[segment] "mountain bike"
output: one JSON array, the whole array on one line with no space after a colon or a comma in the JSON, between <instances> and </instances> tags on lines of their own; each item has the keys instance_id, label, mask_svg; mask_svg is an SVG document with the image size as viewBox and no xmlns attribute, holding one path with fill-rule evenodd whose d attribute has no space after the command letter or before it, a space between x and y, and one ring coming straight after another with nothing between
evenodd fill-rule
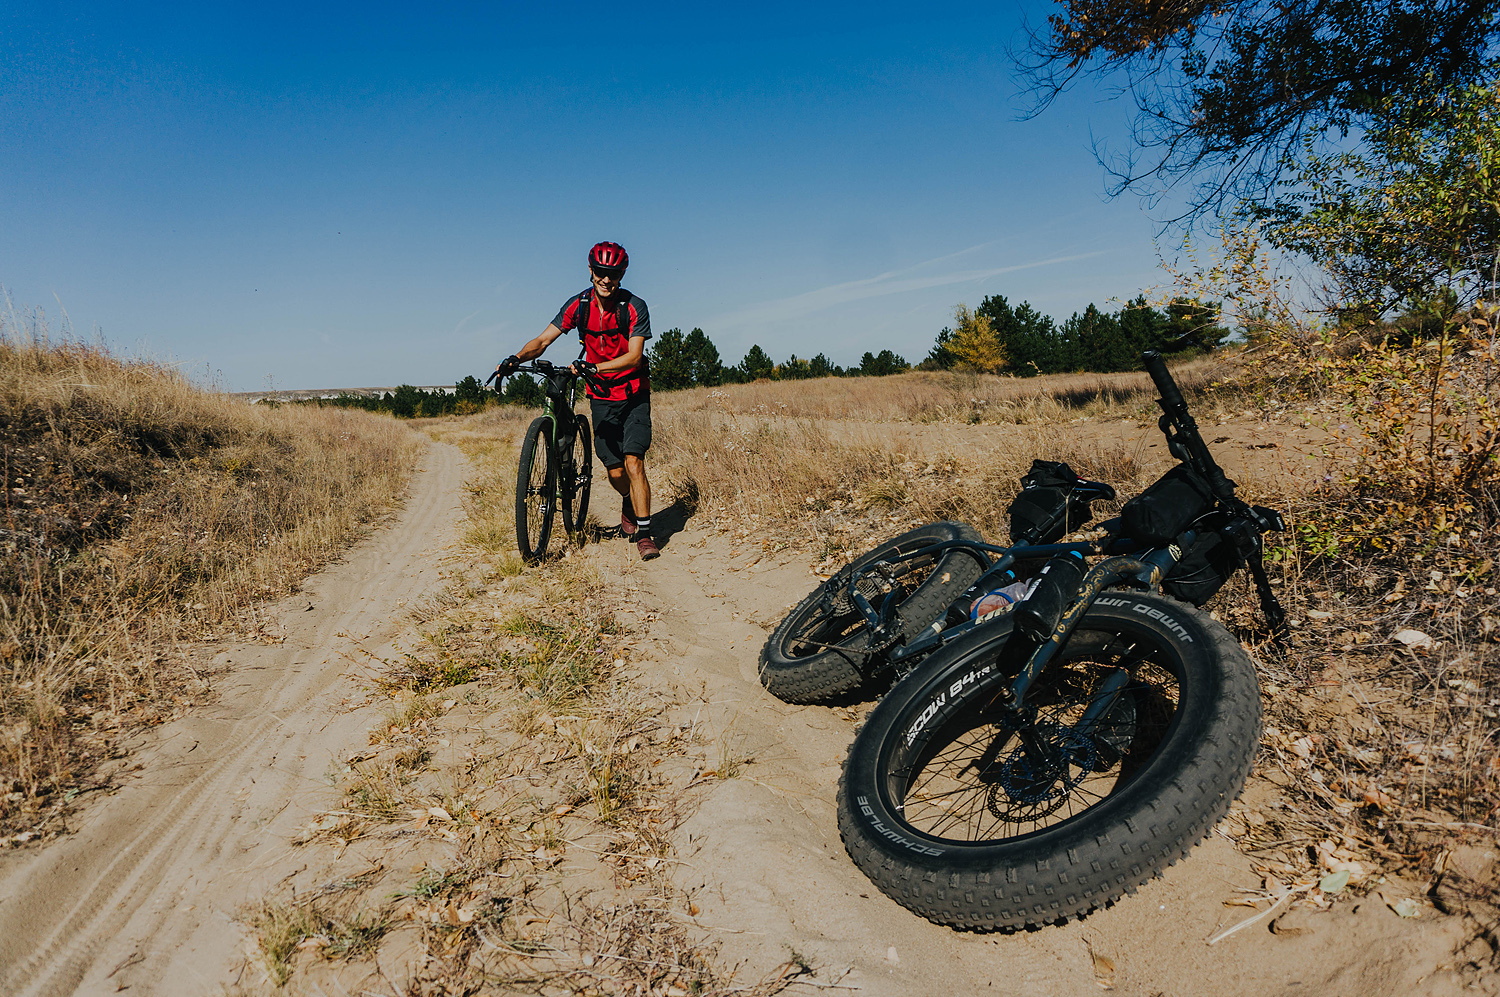
<instances>
[{"instance_id":1,"label":"mountain bike","mask_svg":"<svg viewBox=\"0 0 1500 997\"><path fill-rule=\"evenodd\" d=\"M900 677L874 709L851 744L839 783L838 822L847 851L863 872L893 899L939 924L980 929L1040 925L1083 914L1131 891L1185 855L1226 811L1247 780L1259 739L1260 701L1255 669L1242 645L1199 608L1238 568L1248 565L1273 631L1285 619L1260 562L1264 533L1285 528L1278 512L1244 502L1212 457L1161 357L1150 352L1142 359L1160 394L1161 428L1178 464L1084 542L1056 543L1089 521L1093 500L1114 497L1110 486L1077 478L1066 466L1038 461L1012 510L1013 547L990 546L966 535L937 538L960 524L938 524L888 543L835 575L781 623L762 655L763 675L772 691L798 669L847 682L889 669ZM996 588L1017 597L984 613L970 608ZM959 595L946 606L935 605L956 589Z\"/></svg>"},{"instance_id":2,"label":"mountain bike","mask_svg":"<svg viewBox=\"0 0 1500 997\"><path fill-rule=\"evenodd\" d=\"M532 564L546 555L556 511L562 509L564 528L570 536L579 536L584 528L591 488L593 454L588 416L575 412L579 379L597 383L589 374L575 374L566 366L559 366L538 358L526 366L518 367L513 373L537 374L544 378L545 398L542 413L529 426L522 442L515 494L515 526L519 552L525 561ZM495 373L485 383L494 380L498 391L500 382Z\"/></svg>"}]
</instances>

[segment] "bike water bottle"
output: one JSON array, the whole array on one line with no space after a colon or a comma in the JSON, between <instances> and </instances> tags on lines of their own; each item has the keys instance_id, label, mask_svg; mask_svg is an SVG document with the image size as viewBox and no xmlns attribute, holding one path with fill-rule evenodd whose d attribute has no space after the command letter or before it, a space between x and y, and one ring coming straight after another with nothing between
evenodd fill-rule
<instances>
[{"instance_id":1,"label":"bike water bottle","mask_svg":"<svg viewBox=\"0 0 1500 997\"><path fill-rule=\"evenodd\" d=\"M1029 581L1017 581L990 591L974 600L970 609L969 616L972 621L999 611L1003 611L1025 599L1037 582L1033 579Z\"/></svg>"},{"instance_id":2,"label":"bike water bottle","mask_svg":"<svg viewBox=\"0 0 1500 997\"><path fill-rule=\"evenodd\" d=\"M1014 611L1015 629L1031 640L1041 642L1051 634L1068 604L1073 600L1086 571L1086 563L1080 553L1070 552L1049 560L1042 570L1031 593Z\"/></svg>"}]
</instances>

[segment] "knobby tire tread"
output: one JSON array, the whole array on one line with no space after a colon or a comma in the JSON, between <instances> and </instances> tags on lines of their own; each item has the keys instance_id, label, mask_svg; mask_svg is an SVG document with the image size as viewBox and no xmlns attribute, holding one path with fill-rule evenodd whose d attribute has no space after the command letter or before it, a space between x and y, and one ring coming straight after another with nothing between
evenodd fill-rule
<instances>
[{"instance_id":1,"label":"knobby tire tread","mask_svg":"<svg viewBox=\"0 0 1500 997\"><path fill-rule=\"evenodd\" d=\"M778 625L761 650L760 675L763 684L775 697L791 704L810 704L824 701L856 690L869 677L864 655L830 650L793 659L780 652L810 607L824 599L830 582L824 582L803 599ZM982 573L977 561L962 552L948 551L933 569L932 576L898 607L904 634L908 639L944 614L950 606ZM922 531L932 533L932 543L953 539L980 541L980 534L967 524L938 521L885 542L855 560L854 564L870 563ZM947 582L940 581L944 572L950 576Z\"/></svg>"},{"instance_id":2,"label":"knobby tire tread","mask_svg":"<svg viewBox=\"0 0 1500 997\"><path fill-rule=\"evenodd\" d=\"M874 750L857 737L844 764L837 799L838 824L847 850L858 866L884 893L933 922L956 928L983 931L1039 926L1086 914L1131 893L1185 856L1225 814L1247 781L1260 742L1261 701L1254 666L1240 642L1207 615L1178 600L1154 594L1148 598L1194 620L1210 639L1206 653L1219 656L1222 682L1188 760L1152 794L1133 786L1125 792L1144 798L1109 814L1107 822L1080 835L1081 822L1059 842L1042 837L1013 843L1000 865L924 862L905 860L896 846L886 847L851 803L850 773L858 752ZM905 681L920 680L926 666L942 667L934 657ZM898 691L893 689L884 702L894 706Z\"/></svg>"},{"instance_id":3,"label":"knobby tire tread","mask_svg":"<svg viewBox=\"0 0 1500 997\"><path fill-rule=\"evenodd\" d=\"M572 462L575 474L573 484L576 502L576 516L573 513L574 502L570 501L568 517L571 521L567 524L569 532L575 534L581 534L586 523L591 491L591 475L586 484L580 484L585 478L576 472L580 466L587 472L591 470L593 457L591 432L586 418L580 417L577 421L573 449Z\"/></svg>"}]
</instances>

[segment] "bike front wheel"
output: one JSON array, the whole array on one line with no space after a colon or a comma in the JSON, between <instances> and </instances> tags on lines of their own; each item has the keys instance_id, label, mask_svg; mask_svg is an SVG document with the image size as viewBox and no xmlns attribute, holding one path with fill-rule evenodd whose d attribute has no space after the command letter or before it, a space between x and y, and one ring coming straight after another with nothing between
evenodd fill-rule
<instances>
[{"instance_id":1,"label":"bike front wheel","mask_svg":"<svg viewBox=\"0 0 1500 997\"><path fill-rule=\"evenodd\" d=\"M590 496L593 461L591 433L587 421L581 417L576 424L576 433L570 454L564 456L562 462L571 468L572 489L565 506L566 526L571 534L577 535L582 533L586 520Z\"/></svg>"},{"instance_id":2,"label":"bike front wheel","mask_svg":"<svg viewBox=\"0 0 1500 997\"><path fill-rule=\"evenodd\" d=\"M885 560L898 565L889 587L882 587L877 576L869 575L860 581L861 590L877 610L895 600L897 636L910 639L940 616L981 574L980 562L965 552L951 549L930 557L901 560L907 554L944 541L959 540L980 542L980 534L967 524L938 521L900 535L861 556L805 597L778 625L760 652L760 679L773 695L789 703L814 703L852 691L863 683L883 649L870 647L871 629L847 593L847 580L854 571Z\"/></svg>"},{"instance_id":3,"label":"bike front wheel","mask_svg":"<svg viewBox=\"0 0 1500 997\"><path fill-rule=\"evenodd\" d=\"M1099 597L1059 653L1028 690L1023 709L1010 709L1001 693L1014 679L1002 651L1010 636L1010 619L1004 616L929 658L881 701L851 746L840 783L838 819L847 850L861 870L890 897L938 924L979 929L1039 925L1086 913L1132 891L1186 854L1226 811L1245 783L1259 741L1260 702L1254 666L1235 638L1204 613L1159 595L1109 592Z\"/></svg>"},{"instance_id":4,"label":"bike front wheel","mask_svg":"<svg viewBox=\"0 0 1500 997\"><path fill-rule=\"evenodd\" d=\"M529 563L537 561L545 555L550 537L556 502L557 468L553 456L550 420L543 416L534 420L526 432L522 445L516 487L515 520L517 543L522 558Z\"/></svg>"}]
</instances>

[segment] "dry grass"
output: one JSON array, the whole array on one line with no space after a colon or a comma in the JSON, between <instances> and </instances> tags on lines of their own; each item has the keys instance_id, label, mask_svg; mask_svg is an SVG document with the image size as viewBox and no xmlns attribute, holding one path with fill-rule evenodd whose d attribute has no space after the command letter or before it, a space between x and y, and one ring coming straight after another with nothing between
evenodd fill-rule
<instances>
[{"instance_id":1,"label":"dry grass","mask_svg":"<svg viewBox=\"0 0 1500 997\"><path fill-rule=\"evenodd\" d=\"M0 827L32 836L39 822L60 812L62 794L90 777L92 762L109 753L123 731L161 720L209 692L208 678L195 672L183 653L184 641L245 623L244 613L260 600L285 593L304 576L339 553L367 525L399 501L420 440L393 420L337 410L258 408L195 388L167 365L116 359L98 347L71 341L48 342L40 329L18 330L0 324L0 455L6 481L0 545Z\"/></svg>"},{"instance_id":2,"label":"dry grass","mask_svg":"<svg viewBox=\"0 0 1500 997\"><path fill-rule=\"evenodd\" d=\"M655 417L652 469L661 506L672 497L720 527L755 534L770 549L796 545L811 550L818 560L839 560L882 535L900 532L916 522L950 519L972 523L988 537L1003 542L1008 535L1007 506L1035 457L1066 460L1081 475L1111 482L1126 496L1153 479L1165 466L1145 466L1131 448L1078 433L1068 424L1035 426L1013 444L975 445L960 439L951 450L914 454L878 438L857 442L836 439L825 425L811 419L731 415L667 408Z\"/></svg>"},{"instance_id":3,"label":"dry grass","mask_svg":"<svg viewBox=\"0 0 1500 997\"><path fill-rule=\"evenodd\" d=\"M653 407L679 412L717 412L740 416L770 416L807 419L846 419L875 422L1035 423L1109 414L1124 406L1154 399L1149 377L1143 373L1094 374L1090 373L1024 378L950 372L911 372L887 377L826 378L689 389L654 396ZM1181 386L1190 393L1199 389L1215 376L1221 365L1216 361L1199 360L1176 368Z\"/></svg>"}]
</instances>

